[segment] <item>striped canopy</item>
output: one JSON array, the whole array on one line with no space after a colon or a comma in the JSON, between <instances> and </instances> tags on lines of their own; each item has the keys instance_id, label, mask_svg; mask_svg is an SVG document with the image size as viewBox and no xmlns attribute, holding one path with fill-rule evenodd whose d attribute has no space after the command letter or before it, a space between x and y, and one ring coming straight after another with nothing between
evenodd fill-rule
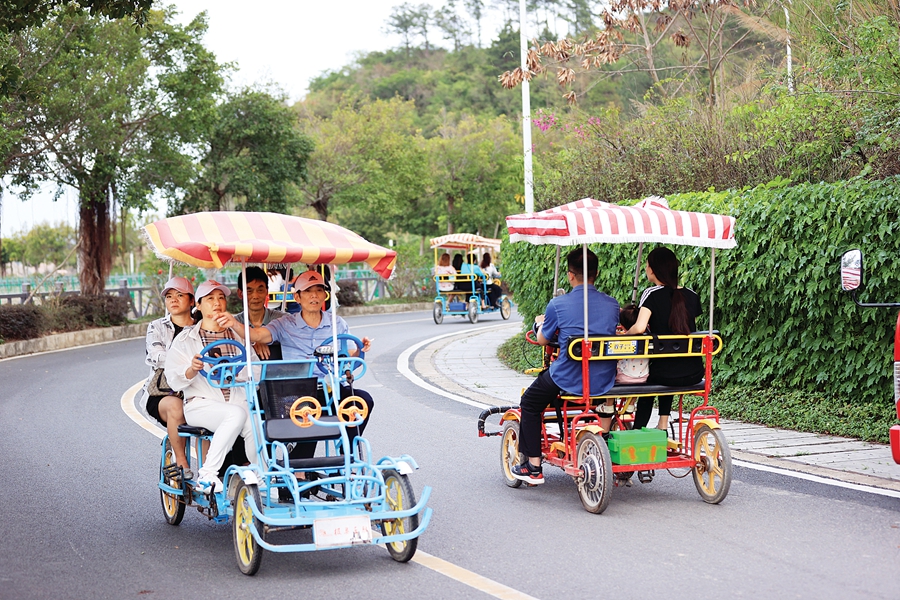
<instances>
[{"instance_id":1,"label":"striped canopy","mask_svg":"<svg viewBox=\"0 0 900 600\"><path fill-rule=\"evenodd\" d=\"M524 240L536 244L571 245L585 243L609 243L650 242L718 248L733 248L736 244L734 237L735 220L731 216L671 210L664 198L652 196L633 206L620 206L587 198L545 211L508 216L506 220L511 242Z\"/></svg>"},{"instance_id":2,"label":"striped canopy","mask_svg":"<svg viewBox=\"0 0 900 600\"><path fill-rule=\"evenodd\" d=\"M500 252L501 239L487 238L473 234L465 233L455 233L431 239L431 248L462 249L464 250L472 247L483 248L491 248L496 252Z\"/></svg>"},{"instance_id":3,"label":"striped canopy","mask_svg":"<svg viewBox=\"0 0 900 600\"><path fill-rule=\"evenodd\" d=\"M355 262L365 262L378 274L386 278L390 276L396 262L396 252L368 242L359 235L332 223L280 214L256 212L204 212L161 219L144 227L145 232L155 252L162 257L202 268L220 268L230 261L257 263L344 264Z\"/></svg>"}]
</instances>

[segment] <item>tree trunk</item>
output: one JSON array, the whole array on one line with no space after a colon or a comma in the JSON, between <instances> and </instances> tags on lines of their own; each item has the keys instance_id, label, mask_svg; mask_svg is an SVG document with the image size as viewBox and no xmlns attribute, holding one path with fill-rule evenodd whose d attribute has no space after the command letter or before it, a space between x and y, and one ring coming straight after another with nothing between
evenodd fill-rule
<instances>
[{"instance_id":1,"label":"tree trunk","mask_svg":"<svg viewBox=\"0 0 900 600\"><path fill-rule=\"evenodd\" d=\"M103 294L105 289L105 279L109 273L111 264L108 189L109 178L105 176L99 177L87 175L80 181L79 228L79 257L81 265L79 276L82 295L97 296Z\"/></svg>"}]
</instances>

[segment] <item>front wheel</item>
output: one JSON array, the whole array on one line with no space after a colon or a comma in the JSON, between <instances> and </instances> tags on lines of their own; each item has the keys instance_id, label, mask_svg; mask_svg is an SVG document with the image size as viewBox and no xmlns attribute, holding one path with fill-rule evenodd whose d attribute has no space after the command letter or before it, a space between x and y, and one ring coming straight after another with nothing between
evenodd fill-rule
<instances>
[{"instance_id":1,"label":"front wheel","mask_svg":"<svg viewBox=\"0 0 900 600\"><path fill-rule=\"evenodd\" d=\"M506 297L501 300L500 310L501 316L503 320L508 320L511 315L511 303Z\"/></svg>"},{"instance_id":2,"label":"front wheel","mask_svg":"<svg viewBox=\"0 0 900 600\"><path fill-rule=\"evenodd\" d=\"M468 318L470 322L474 324L478 321L478 311L477 300L470 300L468 304Z\"/></svg>"},{"instance_id":3,"label":"front wheel","mask_svg":"<svg viewBox=\"0 0 900 600\"><path fill-rule=\"evenodd\" d=\"M584 432L578 442L577 449L578 462L581 472L577 483L579 496L586 511L596 514L601 514L607 507L611 496L612 480L612 464L607 445L602 438L591 432Z\"/></svg>"},{"instance_id":4,"label":"front wheel","mask_svg":"<svg viewBox=\"0 0 900 600\"><path fill-rule=\"evenodd\" d=\"M183 518L185 513L185 504L182 497L168 493L160 488L160 495L164 516L168 524L175 526L179 525ZM165 478L164 474L167 470L172 471L165 468L176 464L174 453L168 438L166 438L163 447L163 464L160 470L160 481L164 481L171 487L179 487L183 488L181 479L177 478Z\"/></svg>"},{"instance_id":5,"label":"front wheel","mask_svg":"<svg viewBox=\"0 0 900 600\"><path fill-rule=\"evenodd\" d=\"M732 468L730 452L727 442L723 433L720 429L712 429L706 425L702 425L698 430L694 438L693 457L696 463L693 469L693 477L696 488L705 502L712 504L718 504L727 496L730 486L732 474Z\"/></svg>"},{"instance_id":6,"label":"front wheel","mask_svg":"<svg viewBox=\"0 0 900 600\"><path fill-rule=\"evenodd\" d=\"M523 482L512 475L511 469L524 461L524 456L518 451L519 429L519 425L518 421L512 420L508 420L504 424L501 440L501 447L500 452L501 466L506 485L512 488L519 488Z\"/></svg>"},{"instance_id":7,"label":"front wheel","mask_svg":"<svg viewBox=\"0 0 900 600\"><path fill-rule=\"evenodd\" d=\"M251 528L256 530L261 538L264 534L261 524L254 516L251 506L255 505L258 509L262 506L257 484L247 484L242 481L238 485L234 498L233 531L234 548L239 569L246 575L255 575L259 569L261 562L263 549L254 537Z\"/></svg>"},{"instance_id":8,"label":"front wheel","mask_svg":"<svg viewBox=\"0 0 900 600\"><path fill-rule=\"evenodd\" d=\"M407 476L392 469L387 469L381 472L385 483L385 500L390 510L395 511L407 510L416 505L415 495ZM384 535L397 535L411 532L418 528L419 524L418 514L409 517L382 521L381 526ZM416 552L418 537L407 540L387 543L387 548L390 555L396 562L408 562Z\"/></svg>"},{"instance_id":9,"label":"front wheel","mask_svg":"<svg viewBox=\"0 0 900 600\"><path fill-rule=\"evenodd\" d=\"M435 302L433 310L433 319L436 324L441 324L443 320L443 307L441 302Z\"/></svg>"}]
</instances>

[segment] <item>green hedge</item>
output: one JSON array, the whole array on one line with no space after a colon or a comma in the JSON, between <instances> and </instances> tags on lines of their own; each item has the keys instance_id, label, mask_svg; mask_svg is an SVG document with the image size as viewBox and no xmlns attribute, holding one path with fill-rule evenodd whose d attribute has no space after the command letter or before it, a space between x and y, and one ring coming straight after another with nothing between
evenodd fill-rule
<instances>
[{"instance_id":1,"label":"green hedge","mask_svg":"<svg viewBox=\"0 0 900 600\"><path fill-rule=\"evenodd\" d=\"M725 348L714 364L716 386L752 386L757 389L775 385L784 389L802 391L847 402L873 403L884 420L892 420L892 347L896 310L858 308L840 288L839 259L842 252L858 246L865 254L866 286L860 298L869 301L900 301L900 177L876 181L853 180L831 184L806 184L788 187L784 181L743 191L696 193L668 197L670 208L735 215L737 248L716 251L715 325L725 339ZM503 243L503 276L515 293L517 304L527 323L544 308L551 295L554 247ZM624 303L630 299L637 248L636 244L592 246L602 265L596 286ZM676 246L675 250L682 262L682 284L694 289L707 307L709 299L709 249ZM642 274L641 289L649 285Z\"/></svg>"}]
</instances>

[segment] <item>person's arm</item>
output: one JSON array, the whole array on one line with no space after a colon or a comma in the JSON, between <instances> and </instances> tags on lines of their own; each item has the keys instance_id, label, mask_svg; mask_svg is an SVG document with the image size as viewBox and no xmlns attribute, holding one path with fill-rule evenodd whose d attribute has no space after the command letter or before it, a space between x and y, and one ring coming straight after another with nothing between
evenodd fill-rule
<instances>
[{"instance_id":1,"label":"person's arm","mask_svg":"<svg viewBox=\"0 0 900 600\"><path fill-rule=\"evenodd\" d=\"M646 306L642 306L639 310L638 318L634 325L625 332L625 335L640 335L646 332L650 317L652 313Z\"/></svg>"},{"instance_id":2,"label":"person's arm","mask_svg":"<svg viewBox=\"0 0 900 600\"><path fill-rule=\"evenodd\" d=\"M162 335L164 330L160 323L154 321L149 324L145 340L146 348L146 354L145 363L153 369L163 368L165 364L167 345Z\"/></svg>"},{"instance_id":3,"label":"person's arm","mask_svg":"<svg viewBox=\"0 0 900 600\"><path fill-rule=\"evenodd\" d=\"M203 367L198 354L192 354L190 340L183 338L176 338L168 352L165 370L166 380L175 391L181 391L190 386L193 379Z\"/></svg>"},{"instance_id":4,"label":"person's arm","mask_svg":"<svg viewBox=\"0 0 900 600\"><path fill-rule=\"evenodd\" d=\"M540 315L535 318L535 322L538 326L536 341L543 346L549 345L557 343L558 319L555 306L552 301L548 305L544 315Z\"/></svg>"},{"instance_id":5,"label":"person's arm","mask_svg":"<svg viewBox=\"0 0 900 600\"><path fill-rule=\"evenodd\" d=\"M228 312L220 314L215 321L222 327L230 330L238 336L241 342L244 338L244 325L239 322ZM260 343L263 344L270 344L274 339L270 330L266 326L255 328L250 328L250 342L254 344Z\"/></svg>"}]
</instances>

